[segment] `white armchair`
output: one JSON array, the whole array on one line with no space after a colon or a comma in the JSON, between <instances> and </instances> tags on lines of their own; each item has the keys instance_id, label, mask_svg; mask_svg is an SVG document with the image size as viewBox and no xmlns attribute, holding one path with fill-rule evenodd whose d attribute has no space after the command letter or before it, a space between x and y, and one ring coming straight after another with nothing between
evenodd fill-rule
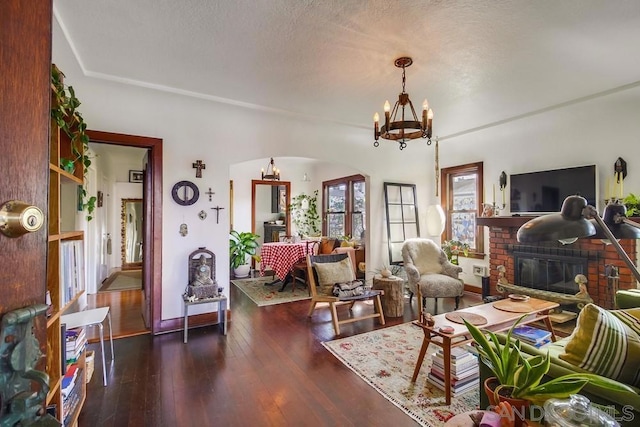
<instances>
[{"instance_id":1,"label":"white armchair","mask_svg":"<svg viewBox=\"0 0 640 427\"><path fill-rule=\"evenodd\" d=\"M443 250L432 240L420 238L412 238L405 241L402 248L402 254L409 287L412 295L417 293L419 318L422 314L422 311L426 298L435 298L434 314L437 314L437 298L444 298L451 297L455 298L455 310L459 305L459 298L463 295L464 285L462 281L458 276L462 268L449 262Z\"/></svg>"}]
</instances>

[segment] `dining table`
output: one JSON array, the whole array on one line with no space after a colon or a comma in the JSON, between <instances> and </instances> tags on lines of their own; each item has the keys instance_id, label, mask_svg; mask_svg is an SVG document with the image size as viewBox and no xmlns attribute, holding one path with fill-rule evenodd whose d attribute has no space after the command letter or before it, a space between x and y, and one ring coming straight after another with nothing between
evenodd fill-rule
<instances>
[{"instance_id":1,"label":"dining table","mask_svg":"<svg viewBox=\"0 0 640 427\"><path fill-rule=\"evenodd\" d=\"M285 288L287 283L293 279L291 272L294 265L307 256L309 249L309 245L304 241L298 242L278 242L264 243L261 248L260 276L264 276L267 265L272 268L277 278L278 279L265 285L272 285L280 281L282 285L280 289L281 293Z\"/></svg>"}]
</instances>

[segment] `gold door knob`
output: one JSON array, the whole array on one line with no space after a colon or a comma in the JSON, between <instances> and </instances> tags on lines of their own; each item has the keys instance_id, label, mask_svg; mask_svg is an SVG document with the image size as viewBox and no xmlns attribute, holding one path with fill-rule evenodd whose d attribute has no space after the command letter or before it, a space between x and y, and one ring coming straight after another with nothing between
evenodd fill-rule
<instances>
[{"instance_id":1,"label":"gold door knob","mask_svg":"<svg viewBox=\"0 0 640 427\"><path fill-rule=\"evenodd\" d=\"M8 237L18 237L26 233L38 231L44 223L44 215L41 209L35 206L30 205L25 202L15 200L7 202L0 207L0 231Z\"/></svg>"}]
</instances>

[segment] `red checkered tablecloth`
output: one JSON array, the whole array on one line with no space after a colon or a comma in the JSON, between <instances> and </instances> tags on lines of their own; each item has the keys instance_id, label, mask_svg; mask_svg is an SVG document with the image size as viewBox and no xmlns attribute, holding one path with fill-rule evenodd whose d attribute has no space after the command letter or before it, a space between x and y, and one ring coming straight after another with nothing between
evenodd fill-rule
<instances>
[{"instance_id":1,"label":"red checkered tablecloth","mask_svg":"<svg viewBox=\"0 0 640 427\"><path fill-rule=\"evenodd\" d=\"M266 266L271 267L279 279L283 280L294 264L307 255L307 245L305 242L295 243L274 242L262 244L261 251L260 273L263 277Z\"/></svg>"}]
</instances>

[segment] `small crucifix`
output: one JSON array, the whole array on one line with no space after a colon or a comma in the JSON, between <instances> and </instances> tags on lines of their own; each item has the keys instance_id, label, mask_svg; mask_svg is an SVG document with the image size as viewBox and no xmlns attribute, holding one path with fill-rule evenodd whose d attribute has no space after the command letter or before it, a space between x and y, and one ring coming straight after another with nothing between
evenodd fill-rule
<instances>
[{"instance_id":1,"label":"small crucifix","mask_svg":"<svg viewBox=\"0 0 640 427\"><path fill-rule=\"evenodd\" d=\"M196 162L192 164L192 168L195 168L196 170L196 178L202 178L202 170L205 169L206 169L206 164L203 163L202 160L196 160Z\"/></svg>"},{"instance_id":2,"label":"small crucifix","mask_svg":"<svg viewBox=\"0 0 640 427\"><path fill-rule=\"evenodd\" d=\"M213 193L211 187L209 187L209 191L205 192L209 197L209 200L211 203L212 199L212 195L216 193L214 191Z\"/></svg>"},{"instance_id":3,"label":"small crucifix","mask_svg":"<svg viewBox=\"0 0 640 427\"><path fill-rule=\"evenodd\" d=\"M218 225L219 221L219 211L225 208L217 206L210 208L216 210L216 222Z\"/></svg>"}]
</instances>

